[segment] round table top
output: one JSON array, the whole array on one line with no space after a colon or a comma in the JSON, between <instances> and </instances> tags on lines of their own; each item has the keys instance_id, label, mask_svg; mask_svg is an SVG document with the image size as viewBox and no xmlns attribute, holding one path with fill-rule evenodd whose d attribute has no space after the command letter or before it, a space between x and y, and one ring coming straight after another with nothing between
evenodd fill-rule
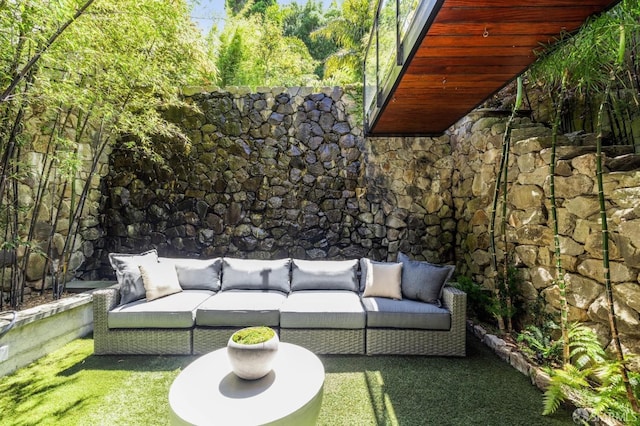
<instances>
[{"instance_id":1,"label":"round table top","mask_svg":"<svg viewBox=\"0 0 640 426\"><path fill-rule=\"evenodd\" d=\"M325 374L323 365L316 355L304 348L288 343L280 342L272 371L261 379L249 381L238 378L232 371L225 347L200 357L190 364L176 377L169 391L169 399L173 424L209 425L216 424L250 425L267 424L314 424L317 417L321 401Z\"/></svg>"}]
</instances>

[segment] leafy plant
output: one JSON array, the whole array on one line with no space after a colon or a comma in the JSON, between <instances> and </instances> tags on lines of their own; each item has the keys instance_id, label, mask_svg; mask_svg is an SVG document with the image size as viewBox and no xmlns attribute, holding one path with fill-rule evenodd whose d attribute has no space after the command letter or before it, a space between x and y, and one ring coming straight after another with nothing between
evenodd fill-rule
<instances>
[{"instance_id":1,"label":"leafy plant","mask_svg":"<svg viewBox=\"0 0 640 426\"><path fill-rule=\"evenodd\" d=\"M507 203L508 181L509 157L512 127L516 114L522 105L523 93L523 86L522 77L518 76L517 81L517 93L510 117L507 123L502 143L502 149L491 209L489 231L490 242L491 264L494 272L498 273L498 266L496 240L496 216L499 198L502 194L501 224L500 229L502 236L504 259L502 267L502 278L496 286L497 293L496 297L500 303L494 306L494 313L501 331L511 332L513 330L512 319L514 312L512 305L510 282L509 278L508 245L506 228L507 218ZM505 327L505 316L508 322Z\"/></svg>"},{"instance_id":2,"label":"leafy plant","mask_svg":"<svg viewBox=\"0 0 640 426\"><path fill-rule=\"evenodd\" d=\"M470 316L475 317L481 320L487 320L493 317L492 316L488 308L493 302L493 296L490 290L477 283L471 278L467 276L458 276L456 280L455 287L465 292L467 296L467 314Z\"/></svg>"},{"instance_id":3,"label":"leafy plant","mask_svg":"<svg viewBox=\"0 0 640 426\"><path fill-rule=\"evenodd\" d=\"M489 306L489 312L497 319L501 331L509 333L513 331L512 324L512 320L518 312L523 312L521 292L522 284L522 278L519 269L510 264L506 265L506 278L505 271L499 271L496 283L496 291L493 296L492 302ZM507 320L508 327L504 329L504 319Z\"/></svg>"},{"instance_id":4,"label":"leafy plant","mask_svg":"<svg viewBox=\"0 0 640 426\"><path fill-rule=\"evenodd\" d=\"M312 85L317 84L318 76L314 74L316 63L305 44L298 37L285 35L283 24L286 15L276 3L268 7L261 13L240 12L228 18L216 44L217 64L220 74L219 84L224 87L233 85L254 87L265 86L279 86Z\"/></svg>"},{"instance_id":5,"label":"leafy plant","mask_svg":"<svg viewBox=\"0 0 640 426\"><path fill-rule=\"evenodd\" d=\"M541 365L560 365L562 360L563 341L554 340L552 333L559 328L554 322L548 321L542 328L535 325L530 325L517 335L517 341L521 344L520 348L525 355L530 359Z\"/></svg>"},{"instance_id":6,"label":"leafy plant","mask_svg":"<svg viewBox=\"0 0 640 426\"><path fill-rule=\"evenodd\" d=\"M555 412L563 401L570 399L579 406L591 408L594 415L606 415L630 425L640 425L640 416L633 408L627 396L627 392L622 373L623 369L619 361L609 358L599 342L595 333L583 324L571 324L568 330L570 351L570 361L559 368L549 370L551 379L544 398L544 414L550 414ZM640 374L633 372L629 372L629 381L637 398L640 393Z\"/></svg>"},{"instance_id":7,"label":"leafy plant","mask_svg":"<svg viewBox=\"0 0 640 426\"><path fill-rule=\"evenodd\" d=\"M141 151L154 152L150 135L160 135L183 143L188 139L178 127L163 118L162 111L171 106L185 106L175 87L210 82L217 74L204 52L200 34L190 21L188 3L133 0L103 1L71 0L58 2L2 2L0 8L0 105L0 156L2 160L0 179L0 242L24 242L16 246L10 274L9 304L14 308L21 303L27 277L24 273L30 260L40 255L30 248L39 246L46 257L44 272L30 279L52 278L54 296L58 297L84 257L78 250L80 220L93 206L92 195L105 153L118 143L119 135L131 135ZM20 196L26 187L34 193L33 200ZM50 230L46 236L42 234L43 225Z\"/></svg>"}]
</instances>

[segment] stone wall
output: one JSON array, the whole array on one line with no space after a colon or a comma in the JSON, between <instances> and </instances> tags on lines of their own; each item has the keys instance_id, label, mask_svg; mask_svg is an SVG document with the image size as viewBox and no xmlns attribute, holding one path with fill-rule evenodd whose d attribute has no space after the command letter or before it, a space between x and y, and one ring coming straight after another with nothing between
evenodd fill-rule
<instances>
[{"instance_id":1,"label":"stone wall","mask_svg":"<svg viewBox=\"0 0 640 426\"><path fill-rule=\"evenodd\" d=\"M85 201L75 239L69 237L70 219L79 203L83 187L90 178L96 150L91 141L95 129L89 124L85 127L87 138L77 138L78 128L84 127L75 113L68 111L61 127L54 129L52 120L44 119L37 110L29 112L23 121L25 127L20 136L21 146L17 155L20 172L15 181L18 197L14 201L8 193L14 193L8 188L5 193L5 202L14 206L18 225L18 237L31 246L24 270L17 271L26 282L25 295L32 291L51 288L53 282L51 272L55 270L54 263L61 272L64 262L61 258L66 240L69 246L65 280L71 280L78 274L85 274L87 269L86 259L92 256L94 249L102 244L102 226L99 218L102 193L100 186L101 177L107 174L110 148L106 148L99 156ZM18 244L16 250L3 251L0 258L5 268L2 272L2 291L9 293L12 278L10 265L17 255L17 264L21 267L26 252L25 244ZM75 165L73 176L69 177L63 170L63 162ZM6 222L3 218L1 239L5 238ZM64 139L71 142L80 139L79 143L64 143ZM15 247L10 240L9 247ZM36 221L32 220L37 211ZM29 239L30 228L32 233Z\"/></svg>"},{"instance_id":2,"label":"stone wall","mask_svg":"<svg viewBox=\"0 0 640 426\"><path fill-rule=\"evenodd\" d=\"M603 344L608 344L609 336L602 261L600 213L597 196L594 136L574 134L559 137L555 187L558 210L561 257L568 289L569 320L587 322L600 334ZM507 249L514 265L521 269L523 281L522 294L532 304L541 297L549 312L559 313L559 292L554 280L556 273L548 175L550 159L551 131L526 119L518 119L513 130L508 177L509 186L507 208ZM458 222L456 252L459 272L469 275L489 288L494 286L489 247L489 217L506 118L473 114L463 120L452 136L455 166L454 179L454 201ZM614 291L619 329L626 349L640 354L640 281L640 172L632 147L605 147L605 163L604 188L610 237L611 277ZM498 236L499 257L503 252L502 238Z\"/></svg>"},{"instance_id":3,"label":"stone wall","mask_svg":"<svg viewBox=\"0 0 640 426\"><path fill-rule=\"evenodd\" d=\"M452 164L448 137L437 139L389 138L363 139L357 91L331 88L315 92L307 88L276 88L250 93L244 90L185 93L187 101L198 108L169 111L170 119L183 127L193 143L187 153L174 141L158 140L156 146L165 162L155 162L147 157L135 156L123 147L115 149L111 157L110 172L104 181L104 214L105 248L93 256L104 265L98 275L111 274L105 256L110 251L134 252L155 247L162 256L212 257L220 255L259 258L293 257L302 258L349 258L367 256L376 259L395 259L398 250L435 262L453 261L454 222L450 192Z\"/></svg>"}]
</instances>

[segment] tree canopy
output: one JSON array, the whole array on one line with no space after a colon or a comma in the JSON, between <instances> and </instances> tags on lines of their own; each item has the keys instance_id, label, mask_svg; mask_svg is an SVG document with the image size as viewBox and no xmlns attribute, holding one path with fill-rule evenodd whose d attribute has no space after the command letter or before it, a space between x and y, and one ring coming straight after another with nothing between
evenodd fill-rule
<instances>
[{"instance_id":1,"label":"tree canopy","mask_svg":"<svg viewBox=\"0 0 640 426\"><path fill-rule=\"evenodd\" d=\"M228 19L220 36L217 57L217 66L220 71L220 86L238 85L254 87L259 86L273 86L312 85L319 79L315 72L316 63L303 41L296 37L285 35L283 25L284 13L277 4L267 8L263 14L241 13Z\"/></svg>"},{"instance_id":2,"label":"tree canopy","mask_svg":"<svg viewBox=\"0 0 640 426\"><path fill-rule=\"evenodd\" d=\"M282 7L268 0L251 2L247 0L227 0L226 5L229 16L221 33L213 43L217 66L220 70L220 85L242 85L254 87L258 85L324 85L356 83L362 81L362 63L372 22L374 0L344 0L339 8L335 0L325 12L319 0L308 0L303 6L295 2Z\"/></svg>"}]
</instances>

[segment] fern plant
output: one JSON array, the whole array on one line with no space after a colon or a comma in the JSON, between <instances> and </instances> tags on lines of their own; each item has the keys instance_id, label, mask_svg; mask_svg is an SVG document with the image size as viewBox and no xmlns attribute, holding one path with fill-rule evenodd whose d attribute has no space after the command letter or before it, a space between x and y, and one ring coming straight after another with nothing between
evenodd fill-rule
<instances>
[{"instance_id":1,"label":"fern plant","mask_svg":"<svg viewBox=\"0 0 640 426\"><path fill-rule=\"evenodd\" d=\"M548 370L551 380L544 397L544 409L543 414L551 414L555 412L561 403L569 399L575 404L581 407L590 408L595 416L605 415L618 420L628 425L640 426L640 415L634 411L627 397L626 389L622 374L622 366L619 361L610 359L600 344L595 333L583 324L571 324L568 330L571 360L560 368ZM637 398L640 394L640 373L629 372L629 380Z\"/></svg>"}]
</instances>

